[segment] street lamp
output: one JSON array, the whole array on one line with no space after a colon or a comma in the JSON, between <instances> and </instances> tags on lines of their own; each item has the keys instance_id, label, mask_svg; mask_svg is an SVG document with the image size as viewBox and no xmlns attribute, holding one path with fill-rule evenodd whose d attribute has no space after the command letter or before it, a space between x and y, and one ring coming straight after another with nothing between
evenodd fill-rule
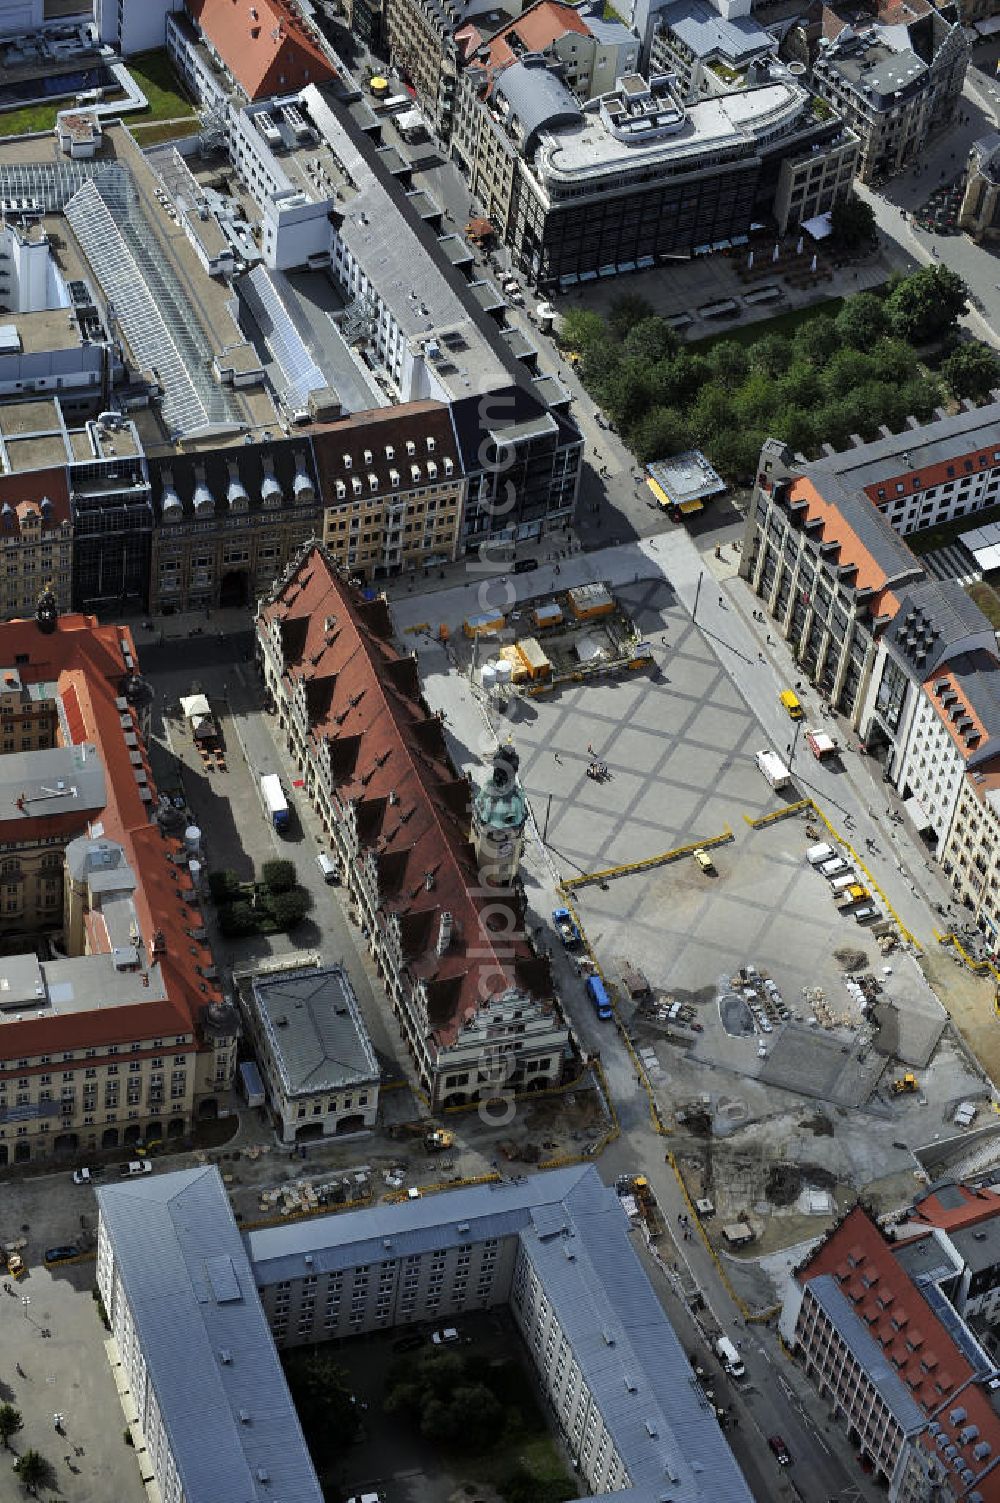
<instances>
[{"instance_id":1,"label":"street lamp","mask_svg":"<svg viewBox=\"0 0 1000 1503\"><path fill-rule=\"evenodd\" d=\"M22 1306L24 1317L28 1319L28 1308L30 1305L30 1296L24 1294L21 1299Z\"/></svg>"}]
</instances>

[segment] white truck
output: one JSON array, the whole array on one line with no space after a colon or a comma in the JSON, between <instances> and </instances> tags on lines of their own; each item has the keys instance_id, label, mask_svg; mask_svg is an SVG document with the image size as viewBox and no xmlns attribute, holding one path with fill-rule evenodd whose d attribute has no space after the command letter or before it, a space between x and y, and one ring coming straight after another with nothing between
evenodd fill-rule
<instances>
[{"instance_id":1,"label":"white truck","mask_svg":"<svg viewBox=\"0 0 1000 1503\"><path fill-rule=\"evenodd\" d=\"M836 739L826 732L821 730L811 728L805 730L805 738L814 757L820 761L830 758L834 758L838 755L839 747Z\"/></svg>"},{"instance_id":2,"label":"white truck","mask_svg":"<svg viewBox=\"0 0 1000 1503\"><path fill-rule=\"evenodd\" d=\"M288 805L281 784L280 777L276 774L267 774L260 777L260 794L264 811L276 830L282 832L288 828L290 820Z\"/></svg>"},{"instance_id":3,"label":"white truck","mask_svg":"<svg viewBox=\"0 0 1000 1503\"><path fill-rule=\"evenodd\" d=\"M739 1379L745 1376L745 1367L733 1342L727 1336L720 1336L715 1343L715 1351L726 1372L735 1379Z\"/></svg>"},{"instance_id":4,"label":"white truck","mask_svg":"<svg viewBox=\"0 0 1000 1503\"><path fill-rule=\"evenodd\" d=\"M791 775L790 771L777 754L768 750L760 750L754 755L758 768L776 791L781 791L791 784Z\"/></svg>"}]
</instances>

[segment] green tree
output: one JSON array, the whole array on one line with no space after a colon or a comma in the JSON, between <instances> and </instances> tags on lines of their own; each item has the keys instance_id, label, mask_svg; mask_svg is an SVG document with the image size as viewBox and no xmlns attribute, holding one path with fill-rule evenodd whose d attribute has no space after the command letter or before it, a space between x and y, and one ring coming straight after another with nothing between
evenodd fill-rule
<instances>
[{"instance_id":1,"label":"green tree","mask_svg":"<svg viewBox=\"0 0 1000 1503\"><path fill-rule=\"evenodd\" d=\"M289 891L296 883L297 875L294 862L288 859L272 859L263 863L261 870L261 877L264 884L270 893L280 893Z\"/></svg>"},{"instance_id":2,"label":"green tree","mask_svg":"<svg viewBox=\"0 0 1000 1503\"><path fill-rule=\"evenodd\" d=\"M589 388L595 391L605 380L614 380L623 367L624 363L621 351L605 334L600 342L585 347L582 352L579 367L580 372Z\"/></svg>"},{"instance_id":3,"label":"green tree","mask_svg":"<svg viewBox=\"0 0 1000 1503\"><path fill-rule=\"evenodd\" d=\"M652 364L675 355L679 347L679 341L675 332L662 317L654 315L635 324L630 328L623 342L624 352L629 359Z\"/></svg>"},{"instance_id":4,"label":"green tree","mask_svg":"<svg viewBox=\"0 0 1000 1503\"><path fill-rule=\"evenodd\" d=\"M937 265L919 269L899 282L889 296L886 306L894 333L916 345L921 345L941 338L968 311L967 288L962 278L945 266Z\"/></svg>"},{"instance_id":5,"label":"green tree","mask_svg":"<svg viewBox=\"0 0 1000 1503\"><path fill-rule=\"evenodd\" d=\"M840 346L840 339L837 332L835 319L828 314L824 314L806 322L797 328L792 341L796 359L803 359L819 367L824 366Z\"/></svg>"},{"instance_id":6,"label":"green tree","mask_svg":"<svg viewBox=\"0 0 1000 1503\"><path fill-rule=\"evenodd\" d=\"M592 346L600 344L607 339L607 330L604 319L597 313L583 309L572 309L563 316L557 334L558 343L563 349L576 351L581 353Z\"/></svg>"},{"instance_id":7,"label":"green tree","mask_svg":"<svg viewBox=\"0 0 1000 1503\"><path fill-rule=\"evenodd\" d=\"M210 872L208 878L209 893L213 902L217 905L230 901L239 891L240 881L238 875L232 870Z\"/></svg>"},{"instance_id":8,"label":"green tree","mask_svg":"<svg viewBox=\"0 0 1000 1503\"><path fill-rule=\"evenodd\" d=\"M488 1446L500 1437L502 1430L503 1410L497 1398L485 1384L480 1382L468 1382L450 1392L446 1399L432 1394L423 1406L420 1423L421 1434L428 1440L452 1445L458 1448L473 1450Z\"/></svg>"},{"instance_id":9,"label":"green tree","mask_svg":"<svg viewBox=\"0 0 1000 1503\"><path fill-rule=\"evenodd\" d=\"M976 340L959 345L942 363L941 372L949 390L955 398L983 401L1000 385L1000 359L992 349Z\"/></svg>"},{"instance_id":10,"label":"green tree","mask_svg":"<svg viewBox=\"0 0 1000 1503\"><path fill-rule=\"evenodd\" d=\"M769 433L761 427L731 424L729 428L715 436L708 448L709 457L727 482L744 484L749 482L756 471L763 442Z\"/></svg>"},{"instance_id":11,"label":"green tree","mask_svg":"<svg viewBox=\"0 0 1000 1503\"><path fill-rule=\"evenodd\" d=\"M685 417L674 408L658 406L650 409L639 419L631 433L631 443L637 458L644 463L684 451L691 445L690 427Z\"/></svg>"},{"instance_id":12,"label":"green tree","mask_svg":"<svg viewBox=\"0 0 1000 1503\"><path fill-rule=\"evenodd\" d=\"M906 415L911 415L921 422L927 422L933 417L935 410L942 400L942 393L937 382L914 377L901 388L901 398Z\"/></svg>"},{"instance_id":13,"label":"green tree","mask_svg":"<svg viewBox=\"0 0 1000 1503\"><path fill-rule=\"evenodd\" d=\"M349 1442L356 1438L359 1427L357 1409L345 1370L326 1352L314 1351L292 1364L290 1378L300 1419L307 1432L331 1432Z\"/></svg>"},{"instance_id":14,"label":"green tree","mask_svg":"<svg viewBox=\"0 0 1000 1503\"><path fill-rule=\"evenodd\" d=\"M607 323L618 340L623 340L634 326L653 316L655 311L651 303L640 295L632 293L623 293L611 302Z\"/></svg>"},{"instance_id":15,"label":"green tree","mask_svg":"<svg viewBox=\"0 0 1000 1503\"><path fill-rule=\"evenodd\" d=\"M827 397L835 400L847 396L852 390L873 378L873 364L869 357L860 351L848 348L841 348L831 359L822 374L822 384Z\"/></svg>"},{"instance_id":16,"label":"green tree","mask_svg":"<svg viewBox=\"0 0 1000 1503\"><path fill-rule=\"evenodd\" d=\"M817 447L817 438L815 424L811 413L792 405L780 411L774 418L770 426L771 435L779 439L794 451L808 456Z\"/></svg>"},{"instance_id":17,"label":"green tree","mask_svg":"<svg viewBox=\"0 0 1000 1503\"><path fill-rule=\"evenodd\" d=\"M300 923L312 906L312 896L306 889L298 887L286 892L272 894L267 901L267 908L274 922L279 929L287 931Z\"/></svg>"},{"instance_id":18,"label":"green tree","mask_svg":"<svg viewBox=\"0 0 1000 1503\"><path fill-rule=\"evenodd\" d=\"M889 318L882 300L872 292L861 292L846 299L835 320L835 328L842 344L858 350L869 351L889 331Z\"/></svg>"},{"instance_id":19,"label":"green tree","mask_svg":"<svg viewBox=\"0 0 1000 1503\"><path fill-rule=\"evenodd\" d=\"M911 347L901 339L888 337L880 340L869 352L877 380L902 385L915 377L917 368L916 358Z\"/></svg>"},{"instance_id":20,"label":"green tree","mask_svg":"<svg viewBox=\"0 0 1000 1503\"><path fill-rule=\"evenodd\" d=\"M709 378L709 368L704 358L682 349L675 355L659 362L648 372L650 400L654 403L665 406L688 407L693 402L701 388Z\"/></svg>"},{"instance_id":21,"label":"green tree","mask_svg":"<svg viewBox=\"0 0 1000 1503\"><path fill-rule=\"evenodd\" d=\"M49 1486L52 1480L52 1466L37 1450L28 1449L20 1456L13 1469L31 1496L36 1497L40 1486Z\"/></svg>"},{"instance_id":22,"label":"green tree","mask_svg":"<svg viewBox=\"0 0 1000 1503\"><path fill-rule=\"evenodd\" d=\"M732 388L741 384L749 374L750 364L746 347L740 342L733 340L719 340L710 346L705 358L713 379Z\"/></svg>"},{"instance_id":23,"label":"green tree","mask_svg":"<svg viewBox=\"0 0 1000 1503\"><path fill-rule=\"evenodd\" d=\"M834 205L831 211L831 225L833 238L838 247L850 253L874 245L877 240L877 221L872 207L857 197L853 192Z\"/></svg>"},{"instance_id":24,"label":"green tree","mask_svg":"<svg viewBox=\"0 0 1000 1503\"><path fill-rule=\"evenodd\" d=\"M593 389L598 400L618 427L628 431L648 407L650 403L650 369L635 361L620 361L615 369L596 383Z\"/></svg>"},{"instance_id":25,"label":"green tree","mask_svg":"<svg viewBox=\"0 0 1000 1503\"><path fill-rule=\"evenodd\" d=\"M3 1402L0 1406L0 1441L4 1449L10 1449L10 1442L14 1435L23 1428L23 1419L19 1410L13 1404Z\"/></svg>"},{"instance_id":26,"label":"green tree","mask_svg":"<svg viewBox=\"0 0 1000 1503\"><path fill-rule=\"evenodd\" d=\"M752 344L749 351L749 362L752 370L773 377L781 376L792 362L792 350L790 341L782 335L771 334L764 336Z\"/></svg>"},{"instance_id":27,"label":"green tree","mask_svg":"<svg viewBox=\"0 0 1000 1503\"><path fill-rule=\"evenodd\" d=\"M220 906L218 913L218 921L222 935L231 936L247 935L256 932L259 926L259 918L254 909L245 901Z\"/></svg>"},{"instance_id":28,"label":"green tree","mask_svg":"<svg viewBox=\"0 0 1000 1503\"><path fill-rule=\"evenodd\" d=\"M700 389L688 415L694 441L701 446L709 445L716 435L723 432L732 425L732 405L729 393L711 382Z\"/></svg>"},{"instance_id":29,"label":"green tree","mask_svg":"<svg viewBox=\"0 0 1000 1503\"><path fill-rule=\"evenodd\" d=\"M810 362L800 357L793 347L794 360L777 385L784 400L790 405L809 410L820 403L823 397L823 389L820 371Z\"/></svg>"},{"instance_id":30,"label":"green tree","mask_svg":"<svg viewBox=\"0 0 1000 1503\"><path fill-rule=\"evenodd\" d=\"M762 371L756 371L730 398L731 405L730 426L734 417L739 423L767 427L772 417L782 407L782 391L779 383Z\"/></svg>"}]
</instances>

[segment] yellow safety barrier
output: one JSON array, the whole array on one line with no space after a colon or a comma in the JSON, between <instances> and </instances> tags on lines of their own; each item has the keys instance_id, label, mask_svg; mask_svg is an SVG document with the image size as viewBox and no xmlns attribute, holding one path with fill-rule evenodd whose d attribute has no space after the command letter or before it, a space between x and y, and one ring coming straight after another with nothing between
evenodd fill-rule
<instances>
[{"instance_id":1,"label":"yellow safety barrier","mask_svg":"<svg viewBox=\"0 0 1000 1503\"><path fill-rule=\"evenodd\" d=\"M944 945L949 943L960 957L964 963L974 974L981 975L991 974L996 982L1000 984L1000 974L989 960L977 960L969 954L954 933L940 934L935 928L934 935L937 942Z\"/></svg>"},{"instance_id":2,"label":"yellow safety barrier","mask_svg":"<svg viewBox=\"0 0 1000 1503\"><path fill-rule=\"evenodd\" d=\"M430 630L430 623L421 623L403 627L404 634L417 634L422 632L426 632Z\"/></svg>"},{"instance_id":3,"label":"yellow safety barrier","mask_svg":"<svg viewBox=\"0 0 1000 1503\"><path fill-rule=\"evenodd\" d=\"M665 1157L673 1170L680 1189L689 1209L690 1217L697 1228L707 1251L712 1258L722 1282L730 1298L746 1320L752 1312L743 1299L734 1289L726 1271L706 1232L689 1193L681 1171L673 1153L668 1150Z\"/></svg>"},{"instance_id":4,"label":"yellow safety barrier","mask_svg":"<svg viewBox=\"0 0 1000 1503\"><path fill-rule=\"evenodd\" d=\"M488 1174L437 1182L417 1187L420 1198L448 1190L473 1187L485 1184L502 1183L502 1177L494 1171ZM408 1188L390 1192L382 1197L382 1204L399 1203L412 1198Z\"/></svg>"},{"instance_id":5,"label":"yellow safety barrier","mask_svg":"<svg viewBox=\"0 0 1000 1503\"><path fill-rule=\"evenodd\" d=\"M577 877L563 879L560 885L563 892L567 893L588 885L605 881L621 876L644 872L691 855L695 849L710 849L734 840L733 831L727 826L724 832L718 835L700 838L684 845L639 861L583 874Z\"/></svg>"},{"instance_id":6,"label":"yellow safety barrier","mask_svg":"<svg viewBox=\"0 0 1000 1503\"><path fill-rule=\"evenodd\" d=\"M813 800L808 800L809 804L815 815L823 824L831 836L851 855L852 859L865 875L873 891L877 893L887 911L896 925L901 937L917 949L921 948L914 935L907 928L880 885L874 877L865 863L847 839L838 832L825 813Z\"/></svg>"},{"instance_id":7,"label":"yellow safety barrier","mask_svg":"<svg viewBox=\"0 0 1000 1503\"><path fill-rule=\"evenodd\" d=\"M760 817L754 819L744 813L743 819L751 829L760 829L793 815L799 814L812 806L812 799L803 799Z\"/></svg>"}]
</instances>

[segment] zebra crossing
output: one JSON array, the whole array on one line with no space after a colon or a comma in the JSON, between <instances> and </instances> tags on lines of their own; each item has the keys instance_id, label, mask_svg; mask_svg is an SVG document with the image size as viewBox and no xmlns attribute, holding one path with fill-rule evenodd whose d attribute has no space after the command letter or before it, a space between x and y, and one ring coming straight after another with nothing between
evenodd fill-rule
<instances>
[{"instance_id":1,"label":"zebra crossing","mask_svg":"<svg viewBox=\"0 0 1000 1503\"><path fill-rule=\"evenodd\" d=\"M942 580L953 579L963 586L980 581L984 575L970 550L958 540L949 544L921 555L921 561L931 575Z\"/></svg>"}]
</instances>

